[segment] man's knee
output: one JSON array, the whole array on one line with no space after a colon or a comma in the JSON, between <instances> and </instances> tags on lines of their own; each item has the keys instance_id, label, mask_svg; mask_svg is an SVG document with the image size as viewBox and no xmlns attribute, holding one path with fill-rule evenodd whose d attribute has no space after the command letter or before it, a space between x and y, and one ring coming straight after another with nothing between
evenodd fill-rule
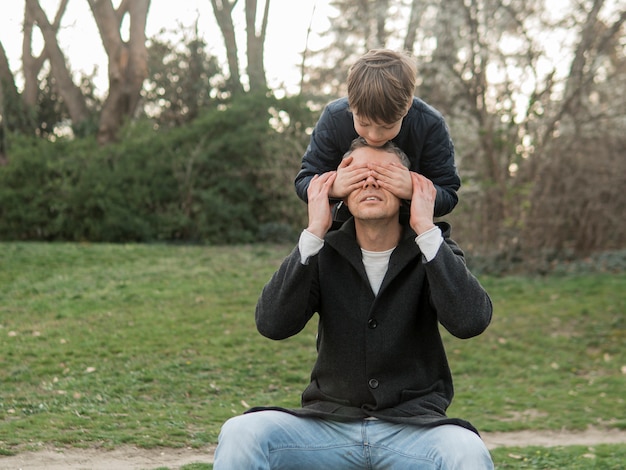
<instances>
[{"instance_id":1,"label":"man's knee","mask_svg":"<svg viewBox=\"0 0 626 470\"><path fill-rule=\"evenodd\" d=\"M443 460L447 463L444 468L470 470L484 470L493 469L493 463L489 451L480 437L473 432L463 428L455 427L451 434L455 435L449 440L449 444L445 449L441 449Z\"/></svg>"},{"instance_id":2,"label":"man's knee","mask_svg":"<svg viewBox=\"0 0 626 470\"><path fill-rule=\"evenodd\" d=\"M243 444L254 445L258 445L264 438L267 428L259 423L259 417L254 414L245 414L228 419L222 426L218 440L218 443L226 443L235 442L238 448Z\"/></svg>"},{"instance_id":3,"label":"man's knee","mask_svg":"<svg viewBox=\"0 0 626 470\"><path fill-rule=\"evenodd\" d=\"M261 463L267 461L265 446L263 442L264 433L256 421L258 420L252 415L243 415L231 418L223 424L218 440L218 445L215 452L214 468L217 470L223 469L242 468L263 468Z\"/></svg>"}]
</instances>

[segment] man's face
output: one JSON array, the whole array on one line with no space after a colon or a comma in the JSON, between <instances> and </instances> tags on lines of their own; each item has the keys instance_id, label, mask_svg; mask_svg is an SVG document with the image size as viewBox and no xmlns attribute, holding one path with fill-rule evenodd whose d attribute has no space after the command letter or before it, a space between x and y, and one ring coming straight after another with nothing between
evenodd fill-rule
<instances>
[{"instance_id":1,"label":"man's face","mask_svg":"<svg viewBox=\"0 0 626 470\"><path fill-rule=\"evenodd\" d=\"M367 141L368 145L379 147L396 137L400 131L403 119L403 118L393 123L377 123L365 118L361 117L355 112L353 115L354 126L357 133Z\"/></svg>"},{"instance_id":2,"label":"man's face","mask_svg":"<svg viewBox=\"0 0 626 470\"><path fill-rule=\"evenodd\" d=\"M370 220L377 220L389 218L397 219L397 215L399 211L401 203L400 199L390 192L380 187L374 177L369 176L362 181L359 187L351 192L344 201L355 219ZM368 164L399 163L399 159L397 155L377 148L367 147L362 147L352 151L353 162L349 165L367 166Z\"/></svg>"}]
</instances>

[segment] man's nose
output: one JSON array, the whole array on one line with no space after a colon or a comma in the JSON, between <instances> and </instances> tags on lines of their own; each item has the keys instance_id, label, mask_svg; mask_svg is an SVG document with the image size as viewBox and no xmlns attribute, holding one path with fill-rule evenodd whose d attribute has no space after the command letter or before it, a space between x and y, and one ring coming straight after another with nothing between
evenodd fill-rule
<instances>
[{"instance_id":1,"label":"man's nose","mask_svg":"<svg viewBox=\"0 0 626 470\"><path fill-rule=\"evenodd\" d=\"M364 181L364 186L365 188L370 187L378 188L378 183L376 179L370 174Z\"/></svg>"}]
</instances>

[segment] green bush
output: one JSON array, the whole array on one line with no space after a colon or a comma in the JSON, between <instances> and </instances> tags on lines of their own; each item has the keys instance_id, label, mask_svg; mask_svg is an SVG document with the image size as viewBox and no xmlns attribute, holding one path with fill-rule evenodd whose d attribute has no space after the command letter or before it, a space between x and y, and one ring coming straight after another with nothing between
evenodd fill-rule
<instances>
[{"instance_id":1,"label":"green bush","mask_svg":"<svg viewBox=\"0 0 626 470\"><path fill-rule=\"evenodd\" d=\"M211 243L242 243L271 238L282 239L278 233L269 234L268 227L283 226L291 238L290 226L298 225L305 207L296 197L292 184L301 156L280 146L283 135L270 126L270 108L278 106L278 101L264 96L244 96L223 109L211 109L186 126L159 132L147 121L133 123L126 128L119 143L100 148L91 138L56 141L16 138L11 141L8 164L0 168L0 237L4 240L49 240L111 242L177 241Z\"/></svg>"}]
</instances>

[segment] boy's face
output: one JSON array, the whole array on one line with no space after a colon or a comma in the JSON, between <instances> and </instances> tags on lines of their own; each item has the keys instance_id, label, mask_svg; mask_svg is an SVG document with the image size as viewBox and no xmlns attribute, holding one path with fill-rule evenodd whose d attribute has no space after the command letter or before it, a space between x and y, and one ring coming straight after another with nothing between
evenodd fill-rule
<instances>
[{"instance_id":1,"label":"boy's face","mask_svg":"<svg viewBox=\"0 0 626 470\"><path fill-rule=\"evenodd\" d=\"M393 123L378 123L361 117L355 112L353 114L354 126L357 133L367 141L368 145L376 147L380 147L398 135L402 124L403 118Z\"/></svg>"}]
</instances>

